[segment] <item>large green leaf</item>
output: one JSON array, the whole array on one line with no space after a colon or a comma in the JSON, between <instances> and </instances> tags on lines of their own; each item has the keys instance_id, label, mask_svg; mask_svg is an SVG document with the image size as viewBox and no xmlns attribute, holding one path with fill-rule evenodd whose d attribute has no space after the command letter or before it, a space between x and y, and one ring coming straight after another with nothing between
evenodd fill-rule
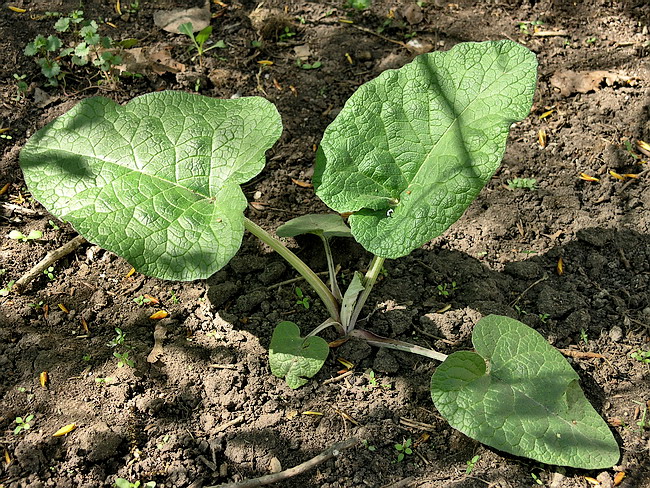
<instances>
[{"instance_id":1,"label":"large green leaf","mask_svg":"<svg viewBox=\"0 0 650 488\"><path fill-rule=\"evenodd\" d=\"M536 57L529 50L511 41L493 41L481 43L462 43L448 51L420 55L411 63L398 70L388 70L356 91L326 131L318 151L314 182L318 196L337 212L354 212L349 221L354 237L369 251L381 257L396 258L405 255L443 232L459 218L501 163L510 124L527 116L531 106L536 80Z\"/></svg>"},{"instance_id":2,"label":"large green leaf","mask_svg":"<svg viewBox=\"0 0 650 488\"><path fill-rule=\"evenodd\" d=\"M464 351L453 353L436 369L431 382L431 395L436 407L452 426L469 436L497 449L546 463L589 469L606 468L616 464L620 456L618 446L609 428L585 397L578 383L579 377L560 353L550 345L539 333L518 321L502 316L490 315L479 321L474 328L472 339L477 353Z\"/></svg>"},{"instance_id":3,"label":"large green leaf","mask_svg":"<svg viewBox=\"0 0 650 488\"><path fill-rule=\"evenodd\" d=\"M284 378L291 388L296 389L303 385L321 369L329 353L328 343L323 339L317 336L312 336L305 338L300 337L300 328L293 322L285 321L277 325L273 333L269 349L269 361L272 373L277 377Z\"/></svg>"},{"instance_id":4,"label":"large green leaf","mask_svg":"<svg viewBox=\"0 0 650 488\"><path fill-rule=\"evenodd\" d=\"M85 100L32 136L19 156L27 184L34 197L56 216L71 223L77 231L89 240L127 259L139 271L163 279L190 280L207 277L226 264L239 248L244 229L242 215L247 203L240 185L259 173L265 165L265 151L275 143L282 131L280 116L272 103L258 97L222 100L187 93L166 91L144 95L121 106L108 99L99 97Z\"/></svg>"}]
</instances>

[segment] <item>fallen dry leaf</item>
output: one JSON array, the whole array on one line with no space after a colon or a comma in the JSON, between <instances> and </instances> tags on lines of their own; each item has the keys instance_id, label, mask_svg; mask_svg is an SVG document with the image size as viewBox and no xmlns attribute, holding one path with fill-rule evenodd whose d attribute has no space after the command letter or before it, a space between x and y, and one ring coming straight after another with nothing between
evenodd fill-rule
<instances>
[{"instance_id":1,"label":"fallen dry leaf","mask_svg":"<svg viewBox=\"0 0 650 488\"><path fill-rule=\"evenodd\" d=\"M561 70L554 73L550 80L551 85L559 89L563 96L568 96L574 93L585 93L600 89L602 82L608 86L612 86L616 84L632 84L635 78L609 71L598 70L596 71L583 71Z\"/></svg>"},{"instance_id":2,"label":"fallen dry leaf","mask_svg":"<svg viewBox=\"0 0 650 488\"><path fill-rule=\"evenodd\" d=\"M60 437L66 435L76 429L77 427L75 423L71 423L63 427L56 431L53 435L53 437Z\"/></svg>"},{"instance_id":3,"label":"fallen dry leaf","mask_svg":"<svg viewBox=\"0 0 650 488\"><path fill-rule=\"evenodd\" d=\"M210 2L207 0L203 7L198 7L186 9L176 9L168 11L158 11L154 13L154 24L159 27L168 32L179 34L178 26L191 21L193 27L193 31L197 32L210 25L211 16L210 9Z\"/></svg>"},{"instance_id":4,"label":"fallen dry leaf","mask_svg":"<svg viewBox=\"0 0 650 488\"><path fill-rule=\"evenodd\" d=\"M311 183L291 178L292 182L297 185L304 188L310 188L314 186Z\"/></svg>"},{"instance_id":5,"label":"fallen dry leaf","mask_svg":"<svg viewBox=\"0 0 650 488\"><path fill-rule=\"evenodd\" d=\"M120 54L123 60L122 64L116 66L113 68L119 72L142 73L152 72L158 75L166 73L177 73L185 71L186 66L172 58L171 53L172 45L161 44L150 47L141 47L122 50Z\"/></svg>"},{"instance_id":6,"label":"fallen dry leaf","mask_svg":"<svg viewBox=\"0 0 650 488\"><path fill-rule=\"evenodd\" d=\"M167 311L163 310L159 310L151 315L149 318L152 319L157 320L165 318L170 314Z\"/></svg>"}]
</instances>

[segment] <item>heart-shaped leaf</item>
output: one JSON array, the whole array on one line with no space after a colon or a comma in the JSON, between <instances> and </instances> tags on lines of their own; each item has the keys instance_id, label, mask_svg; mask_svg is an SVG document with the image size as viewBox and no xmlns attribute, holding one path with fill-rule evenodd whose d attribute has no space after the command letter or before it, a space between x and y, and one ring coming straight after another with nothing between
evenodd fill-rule
<instances>
[{"instance_id":1,"label":"heart-shaped leaf","mask_svg":"<svg viewBox=\"0 0 650 488\"><path fill-rule=\"evenodd\" d=\"M381 257L394 258L403 256L440 234L459 218L500 164L511 124L527 116L531 107L536 79L536 57L529 50L511 41L493 41L481 43L461 43L449 51L424 54L399 70L388 70L356 91L326 131L320 146L313 180L317 195L329 206L340 213L353 212L349 220L353 235L367 250Z\"/></svg>"},{"instance_id":2,"label":"heart-shaped leaf","mask_svg":"<svg viewBox=\"0 0 650 488\"><path fill-rule=\"evenodd\" d=\"M283 224L276 230L276 234L280 237L292 237L303 234L310 233L328 238L333 237L352 237L349 227L345 223L340 215L336 214L308 214L293 219Z\"/></svg>"},{"instance_id":3,"label":"heart-shaped leaf","mask_svg":"<svg viewBox=\"0 0 650 488\"><path fill-rule=\"evenodd\" d=\"M272 373L276 376L285 379L289 387L296 389L303 385L321 369L329 353L328 343L322 338L315 336L304 338L300 337L300 329L294 322L282 321L275 329L271 341L269 351L269 360Z\"/></svg>"},{"instance_id":4,"label":"heart-shaped leaf","mask_svg":"<svg viewBox=\"0 0 650 488\"><path fill-rule=\"evenodd\" d=\"M208 277L226 264L239 248L244 231L243 212L247 203L240 185L259 173L265 164L265 151L275 143L282 131L280 116L272 103L258 97L222 100L187 93L166 91L143 95L122 106L102 97L84 100L68 112L34 134L21 152L20 159L26 182L34 197L58 218L71 222L77 231L90 241L127 259L139 271L162 279L191 280Z\"/></svg>"},{"instance_id":5,"label":"heart-shaped leaf","mask_svg":"<svg viewBox=\"0 0 650 488\"><path fill-rule=\"evenodd\" d=\"M474 328L472 340L477 353L465 351L453 353L436 369L431 381L431 395L436 407L452 426L467 435L494 448L513 454L530 458L544 463L588 469L607 468L615 464L620 456L618 445L607 425L589 403L578 383L579 377L560 353L550 345L539 333L518 321L507 317L491 315L479 321Z\"/></svg>"}]
</instances>

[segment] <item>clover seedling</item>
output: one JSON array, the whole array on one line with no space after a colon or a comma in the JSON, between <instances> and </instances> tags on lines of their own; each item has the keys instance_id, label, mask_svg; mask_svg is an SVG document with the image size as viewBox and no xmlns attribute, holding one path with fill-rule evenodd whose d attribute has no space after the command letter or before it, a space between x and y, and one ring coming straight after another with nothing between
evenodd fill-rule
<instances>
[{"instance_id":1,"label":"clover seedling","mask_svg":"<svg viewBox=\"0 0 650 488\"><path fill-rule=\"evenodd\" d=\"M336 214L302 216L277 229L278 237L310 233L320 236L328 259L329 286L280 241L243 215L248 204L241 187L264 168L265 152L279 139L283 124L272 103L259 97L219 100L188 93L160 92L143 95L122 106L102 97L87 99L33 135L19 155L31 194L59 218L69 222L85 238L127 259L140 272L167 280L194 280L208 277L224 266L239 249L245 229L271 247L301 274L324 303L330 318L303 337L300 328L290 321L281 322L273 333L269 353L270 371L296 389L320 371L329 353L328 343L316 334L331 326L342 336L362 339L373 345L411 352L442 362L431 378L430 391L437 410L458 430L494 448L547 463L585 468L606 468L619 461L619 449L607 425L588 402L578 384L579 377L562 356L536 331L509 317L486 316L476 324L472 338L476 352L462 351L447 355L421 346L379 336L356 325L386 259L400 258L446 231L462 214L500 165L511 124L528 116L536 83L536 57L527 49L509 40L483 43L461 43L447 52L426 53L398 70L389 70L358 88L325 132L317 154L313 181L316 193ZM340 292L328 240L349 235L373 255L366 273L355 272L346 291ZM339 214L349 214L349 228Z\"/></svg>"}]
</instances>

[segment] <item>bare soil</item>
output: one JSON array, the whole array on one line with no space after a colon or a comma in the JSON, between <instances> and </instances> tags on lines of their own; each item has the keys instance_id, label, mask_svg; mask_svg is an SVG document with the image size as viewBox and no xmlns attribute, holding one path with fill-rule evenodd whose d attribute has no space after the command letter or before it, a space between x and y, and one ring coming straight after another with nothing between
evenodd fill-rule
<instances>
[{"instance_id":1,"label":"bare soil","mask_svg":"<svg viewBox=\"0 0 650 488\"><path fill-rule=\"evenodd\" d=\"M282 483L287 487L522 487L527 486L588 487L587 475L609 488L619 470L627 474L620 487L650 487L650 366L630 357L631 352L650 349L650 201L648 159L635 145L637 140L650 141L650 5L644 0L576 2L563 0L424 2L377 0L367 12L345 9L342 1L315 2L267 0L261 12L253 1L212 2L213 41L225 40L226 48L210 50L203 61L192 61L186 37L161 31L153 22L154 11L188 6L171 0L144 3L119 16L112 2L91 2L83 7L86 18L102 21L101 32L116 39L139 38L140 46L166 52L177 64L175 70L142 68L142 77L104 80L96 70L79 68L58 88L47 87L38 67L22 50L38 34L54 34L48 11L68 13L79 6L78 1L12 1L27 12L0 9L0 127L8 129L0 140L0 219L0 288L23 275L40 259L75 236L75 230L51 217L26 191L17 154L31 134L83 98L100 94L121 102L161 88L194 91L216 97L262 95L277 105L286 127L262 174L243 188L252 203L247 216L270 231L291 217L327 210L308 186L313 170L314 150L324 130L359 84L412 59L417 52L403 44L412 39L430 50L446 50L459 42L510 38L528 46L539 56L539 83L531 116L513 128L502 167L457 224L439 238L405 258L389 262L366 307L367 329L449 352L470 347L471 328L482 315L497 313L517 318L539 330L558 349L601 354L569 358L581 378L586 395L614 431L623 452L619 465L597 473L547 466L492 450L453 430L436 412L427 389L436 362L351 341L334 350L322 371L307 386L295 391L270 374L267 352L273 327L281 320L292 320L309 332L328 315L305 283L277 284L296 276L279 257L247 235L239 255L209 280L186 283L165 282L129 272L129 263L93 245L84 245L30 285L24 293L0 298L0 441L5 456L0 468L1 487L111 487L116 478L156 482L158 487L201 487L269 474L274 457L284 469L299 464L337 442L357 435L364 443L302 475ZM352 241L336 240L333 245L345 279L368 264L370 256ZM306 238L287 242L317 271L327 269L318 240ZM135 365L120 367L109 344L117 327L126 335L123 347ZM43 238L27 244L5 238L11 230L30 231L43 230ZM167 331L157 363L148 362L156 327ZM399 463L394 445L408 438L415 443L414 453ZM325 384L343 368L337 357L355 363L352 376ZM517 178L535 178L536 189L512 189L507 183ZM319 69L301 69L295 60L309 48L308 62L321 61ZM28 92L19 98L13 74L27 74ZM14 435L15 418L34 415L30 428ZM295 285L312 298L309 310L296 304ZM78 428L64 437L51 436L57 429L73 422ZM133 300L147 293L161 302L140 305ZM148 317L164 308L170 317L157 322ZM466 461L481 456L469 474ZM46 370L49 380L42 387L38 376ZM454 289L445 297L437 286ZM599 180L580 179L582 172Z\"/></svg>"}]
</instances>

